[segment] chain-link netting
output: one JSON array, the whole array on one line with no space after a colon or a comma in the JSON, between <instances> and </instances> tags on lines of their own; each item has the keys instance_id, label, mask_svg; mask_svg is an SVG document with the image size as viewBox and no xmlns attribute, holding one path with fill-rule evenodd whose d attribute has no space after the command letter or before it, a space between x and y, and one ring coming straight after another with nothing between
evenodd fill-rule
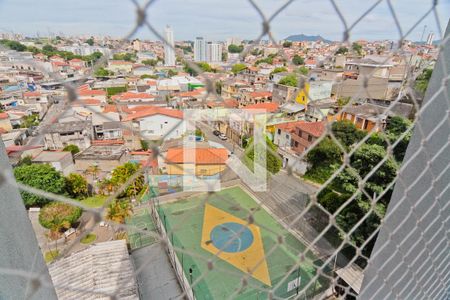
<instances>
[{"instance_id":1,"label":"chain-link netting","mask_svg":"<svg viewBox=\"0 0 450 300\"><path fill-rule=\"evenodd\" d=\"M387 276L381 289L390 290L390 297L405 295L396 282L389 280L390 274L376 274L371 278L364 278L364 270L393 240L388 238L374 248L384 220L393 215L409 201L409 195L442 155L448 156L449 136L439 137L444 139L441 152L429 155L426 143L433 143L440 129L449 127L448 60L442 54L421 64L412 63L409 35L426 18L434 18L439 32L441 54L449 45L449 36L444 38L439 17L439 5L435 0L410 28L405 28L398 19L392 2L379 0L367 6L367 10L350 25L335 0L329 3L344 26L342 43L333 43L336 50L322 59L332 63L339 48L352 48L351 37L353 30L377 7L385 4L398 32L398 48L373 50L383 52L383 61L365 63L380 66L402 61L404 69L393 96L380 105L374 104L379 67L359 67L358 82L348 97L339 87L326 115L320 105L308 107L323 126L319 136L312 138L301 153L292 154L282 145L261 148L269 161L276 160L286 163L280 172L259 174L267 180L265 192L257 189L242 178L245 170L226 167L221 174L221 189L207 180L201 181L205 192L185 188L178 182L173 184L171 193L163 194L160 182L163 175L151 165L154 160L168 161L169 136L180 127L174 126L158 141L148 140L134 123L121 121L121 128L135 138L146 141L151 154L143 164L117 188L110 190L101 208L92 208L75 199L26 185L6 173L4 184L16 185L21 191L54 201L66 203L81 208L88 220L78 236L60 245L55 255L57 261L78 250L80 245L99 225L112 228L113 239L126 238L131 252L159 242L164 247L182 290L180 298L197 299L315 299L357 297L363 287L370 287L378 282L378 276ZM117 43L116 48L127 45L140 30L148 30L174 52L203 82L207 92L196 100L205 112L208 102L222 103L227 100L218 91L215 77L201 68L158 31L147 16L156 1L149 1L144 4L132 1L136 7L136 21L132 30ZM295 1L286 1L268 18L256 1L249 0L251 5L261 18L261 31L252 42L247 44L238 59L242 61L262 48L261 41L268 37L270 46L288 70L298 69L286 52L286 48L274 38L271 29L279 14ZM39 274L31 274L15 269L0 269L1 274L25 277L34 282L41 280L40 284L30 284L30 290L54 286L59 294L66 289L81 298L114 297L121 294L122 285L113 293L101 289L85 290L68 282L58 285L44 280ZM123 223L110 217L119 197L139 181L144 181L144 194ZM60 109L51 120L45 119L39 127L38 137L44 139L50 125L55 124L73 104L78 102L79 85L64 83L66 94ZM430 68L430 61L442 69L443 78L432 78L441 85L424 96L417 92L417 80L425 70ZM439 108L446 112L433 130L422 128L421 117L443 93L446 98L446 106ZM247 168L245 162L253 150L252 157L259 155L256 139L250 139L244 149L242 143L234 143L230 159L244 162L239 168ZM415 206L426 200L432 208L438 206L439 218L433 220L445 229L448 203L443 205L437 200L446 196L445 189L438 195L429 196L428 190ZM212 132L218 123L227 123L224 116L217 119L180 119L180 125ZM441 246L446 255L442 260L419 266L421 274L448 269L448 236ZM299 81L284 103L295 103L300 93L312 100L306 89L310 78L298 75ZM411 213L394 228L387 229L389 237L396 236L403 222L421 223L426 216L417 214L413 208ZM133 268L136 279L148 268L154 268L154 257L150 255ZM56 82L68 82L57 73L44 70L34 60L25 61ZM174 168L189 180L199 177L196 169L176 164ZM414 160L423 159L427 159L423 169L412 175L403 172ZM448 167L438 174L431 173L430 191L448 177ZM273 137L277 135L277 114L266 114L264 132L274 125ZM419 148L409 154L406 150L412 134L421 138ZM95 70L108 62L106 54L94 63L85 79L91 79ZM396 185L401 185L403 193L392 208L389 204ZM395 255L404 263L410 252L397 245ZM122 116L129 114L128 103L113 102ZM439 275L441 289L448 286L448 273ZM333 78L333 85L341 86L347 83L341 78ZM307 166L304 176L297 175L300 165ZM343 70L344 77L356 76L353 70ZM425 245L425 255L432 255L431 245ZM46 253L56 250L53 244L42 251ZM407 278L419 286L420 278ZM421 297L436 299L431 292ZM248 119L239 122L255 125ZM191 139L189 145L195 148L196 142ZM226 117L237 113L226 111ZM85 109L98 113L88 105ZM372 299L380 299L375 293Z\"/></svg>"}]
</instances>

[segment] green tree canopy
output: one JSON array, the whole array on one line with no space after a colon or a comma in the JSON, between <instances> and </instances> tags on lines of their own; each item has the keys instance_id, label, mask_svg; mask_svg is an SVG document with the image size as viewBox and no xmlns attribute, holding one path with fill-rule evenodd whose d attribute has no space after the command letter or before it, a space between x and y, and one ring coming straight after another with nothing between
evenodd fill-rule
<instances>
[{"instance_id":1,"label":"green tree canopy","mask_svg":"<svg viewBox=\"0 0 450 300\"><path fill-rule=\"evenodd\" d=\"M339 47L337 51L335 52L336 56L338 54L347 54L348 52L348 48L343 46Z\"/></svg>"},{"instance_id":2,"label":"green tree canopy","mask_svg":"<svg viewBox=\"0 0 450 300\"><path fill-rule=\"evenodd\" d=\"M290 41L284 41L282 45L283 45L284 48L290 48L292 46L292 42Z\"/></svg>"},{"instance_id":3,"label":"green tree canopy","mask_svg":"<svg viewBox=\"0 0 450 300\"><path fill-rule=\"evenodd\" d=\"M24 165L14 168L14 174L17 181L26 185L49 192L62 195L66 193L66 181L64 177L50 165L46 164L33 164L29 165ZM49 202L50 200L31 193L21 191L21 194L26 207L38 206L41 207Z\"/></svg>"},{"instance_id":4,"label":"green tree canopy","mask_svg":"<svg viewBox=\"0 0 450 300\"><path fill-rule=\"evenodd\" d=\"M293 87L297 87L298 83L298 80L296 75L292 74L284 77L278 82L280 85L284 85Z\"/></svg>"},{"instance_id":5,"label":"green tree canopy","mask_svg":"<svg viewBox=\"0 0 450 300\"><path fill-rule=\"evenodd\" d=\"M124 224L126 219L132 214L132 210L131 206L129 202L125 200L115 200L109 204L107 211L106 218L112 221L117 223Z\"/></svg>"},{"instance_id":6,"label":"green tree canopy","mask_svg":"<svg viewBox=\"0 0 450 300\"><path fill-rule=\"evenodd\" d=\"M279 172L282 166L282 162L281 159L277 153L277 146L270 141L270 140L266 135L266 145L267 149L266 156L266 170L271 173L275 174ZM247 159L246 163L249 168L252 169L253 165L248 163L254 163L255 149L261 145L255 145L252 137L248 142L245 151L245 156Z\"/></svg>"},{"instance_id":7,"label":"green tree canopy","mask_svg":"<svg viewBox=\"0 0 450 300\"><path fill-rule=\"evenodd\" d=\"M233 53L241 53L243 51L244 47L245 46L241 45L230 44L228 47L228 52Z\"/></svg>"},{"instance_id":8,"label":"green tree canopy","mask_svg":"<svg viewBox=\"0 0 450 300\"><path fill-rule=\"evenodd\" d=\"M158 61L159 60L153 59L145 59L147 60L143 60L142 63L145 65L153 66L153 67L157 65Z\"/></svg>"},{"instance_id":9,"label":"green tree canopy","mask_svg":"<svg viewBox=\"0 0 450 300\"><path fill-rule=\"evenodd\" d=\"M27 47L19 42L10 40L2 39L4 40L0 40L0 44L13 50L15 50L19 52L22 52L27 50Z\"/></svg>"},{"instance_id":10,"label":"green tree canopy","mask_svg":"<svg viewBox=\"0 0 450 300\"><path fill-rule=\"evenodd\" d=\"M126 61L135 62L136 56L134 54L130 53L126 52L128 53L117 53L113 55L113 59L116 60L122 60Z\"/></svg>"},{"instance_id":11,"label":"green tree canopy","mask_svg":"<svg viewBox=\"0 0 450 300\"><path fill-rule=\"evenodd\" d=\"M287 68L285 67L277 67L270 73L273 74L284 72L287 72Z\"/></svg>"},{"instance_id":12,"label":"green tree canopy","mask_svg":"<svg viewBox=\"0 0 450 300\"><path fill-rule=\"evenodd\" d=\"M296 54L292 59L293 64L298 65L303 65L304 63L304 58L303 58L300 56Z\"/></svg>"},{"instance_id":13,"label":"green tree canopy","mask_svg":"<svg viewBox=\"0 0 450 300\"><path fill-rule=\"evenodd\" d=\"M358 142L364 138L366 134L364 131L360 130L351 122L347 120L343 120L341 121L337 121L332 124L332 131L334 135L342 144L347 149L354 144Z\"/></svg>"},{"instance_id":14,"label":"green tree canopy","mask_svg":"<svg viewBox=\"0 0 450 300\"><path fill-rule=\"evenodd\" d=\"M298 68L295 72L306 76L307 74L308 76L309 70L309 69L304 66L302 66Z\"/></svg>"},{"instance_id":15,"label":"green tree canopy","mask_svg":"<svg viewBox=\"0 0 450 300\"><path fill-rule=\"evenodd\" d=\"M117 188L124 184L134 174L139 170L139 165L131 162L128 162L123 165L116 167L112 172L111 181L113 185ZM137 177L134 181L127 186L121 196L131 197L137 195L143 189L144 185L144 179L142 175Z\"/></svg>"},{"instance_id":16,"label":"green tree canopy","mask_svg":"<svg viewBox=\"0 0 450 300\"><path fill-rule=\"evenodd\" d=\"M88 45L93 46L94 44L94 40L92 37L90 38L85 41Z\"/></svg>"},{"instance_id":17,"label":"green tree canopy","mask_svg":"<svg viewBox=\"0 0 450 300\"><path fill-rule=\"evenodd\" d=\"M75 173L70 173L66 178L66 185L67 191L71 197L79 199L82 199L88 196L88 184L86 180L83 176L80 175Z\"/></svg>"},{"instance_id":18,"label":"green tree canopy","mask_svg":"<svg viewBox=\"0 0 450 300\"><path fill-rule=\"evenodd\" d=\"M232 71L235 75L241 72L246 69L247 69L247 66L245 64L239 63L238 64L234 64L232 67Z\"/></svg>"},{"instance_id":19,"label":"green tree canopy","mask_svg":"<svg viewBox=\"0 0 450 300\"><path fill-rule=\"evenodd\" d=\"M103 77L110 76L114 75L114 72L108 70L102 67L101 67L97 69L94 74L97 77Z\"/></svg>"},{"instance_id":20,"label":"green tree canopy","mask_svg":"<svg viewBox=\"0 0 450 300\"><path fill-rule=\"evenodd\" d=\"M63 151L69 151L74 155L80 152L80 150L78 146L76 145L70 144L63 148Z\"/></svg>"},{"instance_id":21,"label":"green tree canopy","mask_svg":"<svg viewBox=\"0 0 450 300\"><path fill-rule=\"evenodd\" d=\"M46 228L50 229L53 236L57 237L60 232L64 229L68 229L77 222L81 215L82 211L79 207L69 205L69 204L58 202L53 202L48 204L41 209L39 215L39 221L42 226Z\"/></svg>"},{"instance_id":22,"label":"green tree canopy","mask_svg":"<svg viewBox=\"0 0 450 300\"><path fill-rule=\"evenodd\" d=\"M431 78L431 77L433 70L431 69L425 69L417 78L415 84L415 89L421 93L424 94L428 86L429 81Z\"/></svg>"},{"instance_id":23,"label":"green tree canopy","mask_svg":"<svg viewBox=\"0 0 450 300\"><path fill-rule=\"evenodd\" d=\"M352 50L356 52L358 55L362 55L363 49L362 45L358 44L360 43L354 42L352 45Z\"/></svg>"}]
</instances>

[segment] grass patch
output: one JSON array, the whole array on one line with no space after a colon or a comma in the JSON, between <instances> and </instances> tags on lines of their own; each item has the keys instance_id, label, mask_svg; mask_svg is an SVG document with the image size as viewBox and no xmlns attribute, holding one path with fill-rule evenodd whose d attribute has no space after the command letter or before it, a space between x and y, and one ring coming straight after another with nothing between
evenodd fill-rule
<instances>
[{"instance_id":1,"label":"grass patch","mask_svg":"<svg viewBox=\"0 0 450 300\"><path fill-rule=\"evenodd\" d=\"M94 195L96 196L89 197L80 201L82 204L86 206L91 208L95 208L102 207L107 197L102 195Z\"/></svg>"},{"instance_id":2,"label":"grass patch","mask_svg":"<svg viewBox=\"0 0 450 300\"><path fill-rule=\"evenodd\" d=\"M45 252L44 257L46 263L50 263L59 255L59 251L57 250L50 250L52 251Z\"/></svg>"},{"instance_id":3,"label":"grass patch","mask_svg":"<svg viewBox=\"0 0 450 300\"><path fill-rule=\"evenodd\" d=\"M83 244L90 244L96 240L97 236L94 234L90 233L88 234L83 238L82 238L80 242Z\"/></svg>"}]
</instances>

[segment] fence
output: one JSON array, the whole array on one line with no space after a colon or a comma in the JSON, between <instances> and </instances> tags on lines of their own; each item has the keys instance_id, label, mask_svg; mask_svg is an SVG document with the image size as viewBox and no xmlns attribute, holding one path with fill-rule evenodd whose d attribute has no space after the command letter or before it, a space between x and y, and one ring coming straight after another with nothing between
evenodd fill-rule
<instances>
[{"instance_id":1,"label":"fence","mask_svg":"<svg viewBox=\"0 0 450 300\"><path fill-rule=\"evenodd\" d=\"M364 100L372 104L371 96L380 92L376 71L361 73L356 85L345 86L349 82L333 80L340 94L347 87L353 96L340 104L329 119L316 107L320 118L325 119L324 130L299 157L301 166L309 161L309 168L303 178L298 178L292 171L301 168L290 164L280 173L268 176L268 191L251 193L257 202L246 207L225 197L222 202L230 215L234 215L249 228L255 224L263 234L264 254L249 270L230 269L221 257L223 249L214 254L185 247L173 234L182 229L165 224L165 212L158 209L159 205L151 202L152 213L159 232L151 237L164 243L185 296L190 299L200 298L195 294L210 295L206 282L212 270L221 272L222 276L236 279L237 286L230 286L225 298L258 299L264 298L281 299L289 297L303 299L341 297L371 299L444 299L449 297L449 195L450 176L449 167L449 110L450 27L445 35L441 27L438 1L430 1L430 6L409 29L405 30L398 18L393 2L379 0L370 5L360 17L350 25L335 0L328 3L344 26L343 42L335 45L337 52L341 46L350 48L350 34L373 11L385 4L399 34L398 45L388 52L381 65L397 60L404 62L405 76L397 88L397 95L379 108L375 116L363 118L365 112L355 111L353 105ZM141 175L151 170L145 165L111 195L100 209L89 208L76 200L17 182L8 167L2 168L0 189L12 202L0 201L3 222L0 227L0 239L7 242L1 248L0 268L1 296L8 298L55 298L52 284L21 205L17 190L80 207L94 215L96 221L72 243L77 243L102 221L110 203ZM405 39L426 18L435 18L440 40L440 50L424 99L416 92L423 71L430 67L428 63L416 64L406 50L414 52ZM279 15L296 1L288 0L268 18L256 1L247 1L262 19L262 32L240 53L240 60L260 49L261 39L267 36L276 54L289 68L296 69L283 47L274 38L270 28ZM119 47L126 44L142 28L148 29L169 49L176 51L174 45L155 29L147 15L156 1L150 0L142 5L131 0L136 7L136 22L133 29L120 42ZM198 101L202 107L209 101L224 102L223 96L217 92L218 81L186 57L186 64L204 81L207 94ZM50 123L55 123L77 98L77 86L46 70L34 61L24 61L65 86L67 96ZM260 283L254 278L257 270L267 262L268 275L278 271L274 285ZM222 198L220 192L211 192L179 217L186 217L205 207L213 197ZM301 76L285 102L294 102L307 83ZM336 120L349 118L365 133L347 127L339 128ZM133 225L116 224L119 229L130 229L135 234L150 234ZM155 159L162 156L160 143L148 143ZM277 251L287 252L286 258L271 264L270 260ZM202 261L206 269L203 273L189 263L193 258ZM402 121L394 116L403 113L406 106L410 108L409 121ZM225 248L241 238L242 228L225 243ZM261 215L266 207L274 221L260 222ZM141 132L132 126L122 124L135 137L141 137ZM31 143L45 135L47 129L44 125ZM104 56L95 63L92 70L107 62ZM269 155L280 156L275 150L269 149ZM70 246L60 253L61 258L70 250ZM125 113L121 104L117 104L120 113ZM105 296L101 290L89 292ZM2 165L6 162L2 147ZM332 61L334 54L323 59ZM137 267L137 272L150 264ZM281 293L281 288L293 294ZM305 273L296 277L296 271ZM352 118L351 111L359 116ZM17 235L18 229L24 236Z\"/></svg>"}]
</instances>

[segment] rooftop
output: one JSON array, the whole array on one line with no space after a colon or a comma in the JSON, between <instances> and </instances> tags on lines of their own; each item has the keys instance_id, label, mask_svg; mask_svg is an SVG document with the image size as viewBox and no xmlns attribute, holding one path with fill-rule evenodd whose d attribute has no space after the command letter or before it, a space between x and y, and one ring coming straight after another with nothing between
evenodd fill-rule
<instances>
[{"instance_id":1,"label":"rooftop","mask_svg":"<svg viewBox=\"0 0 450 300\"><path fill-rule=\"evenodd\" d=\"M60 259L49 265L49 271L59 299L86 299L86 291L90 291L90 299L110 298L106 294L114 294L117 299L139 299L137 285L134 273L134 269L128 253L127 245L125 240L112 241L95 244L86 249L66 257Z\"/></svg>"},{"instance_id":2,"label":"rooftop","mask_svg":"<svg viewBox=\"0 0 450 300\"><path fill-rule=\"evenodd\" d=\"M224 148L169 148L166 157L166 163L184 163L207 164L224 164L228 158L228 150Z\"/></svg>"},{"instance_id":3,"label":"rooftop","mask_svg":"<svg viewBox=\"0 0 450 300\"><path fill-rule=\"evenodd\" d=\"M110 145L93 145L90 147L79 153L74 156L75 160L118 160L125 154L126 148L122 145L111 145L111 142Z\"/></svg>"},{"instance_id":4,"label":"rooftop","mask_svg":"<svg viewBox=\"0 0 450 300\"><path fill-rule=\"evenodd\" d=\"M40 162L42 163L59 161L66 157L67 156L71 156L71 152L67 151L60 151L62 152L54 151L41 151L34 159L33 157L33 162Z\"/></svg>"}]
</instances>

